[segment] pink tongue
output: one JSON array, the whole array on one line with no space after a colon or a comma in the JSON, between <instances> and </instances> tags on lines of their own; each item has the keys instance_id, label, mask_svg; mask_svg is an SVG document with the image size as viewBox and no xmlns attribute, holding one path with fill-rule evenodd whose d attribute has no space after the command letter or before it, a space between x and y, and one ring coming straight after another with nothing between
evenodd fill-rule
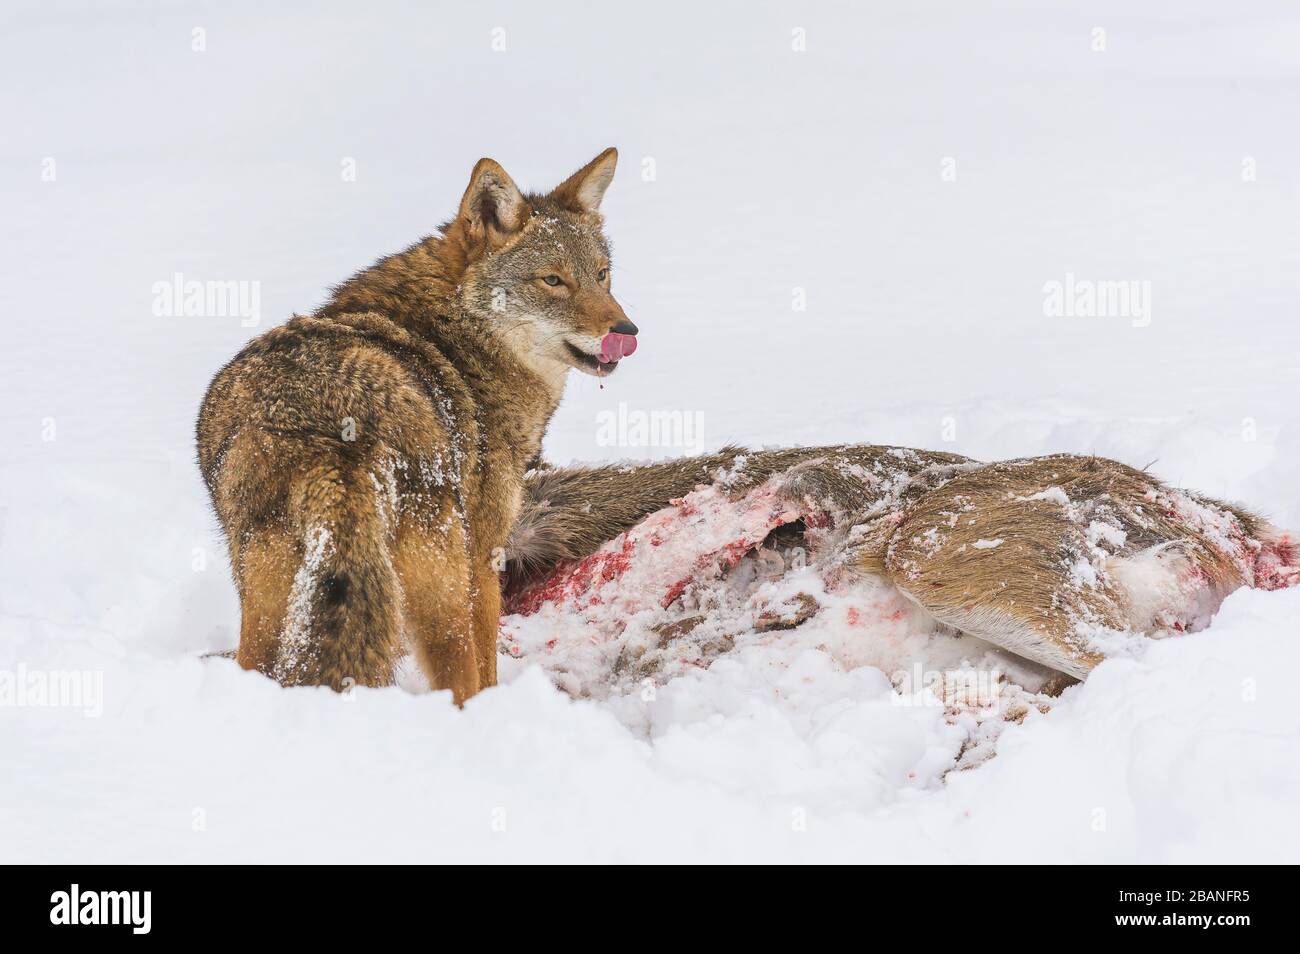
<instances>
[{"instance_id":1,"label":"pink tongue","mask_svg":"<svg viewBox=\"0 0 1300 954\"><path fill-rule=\"evenodd\" d=\"M633 354L637 347L637 336L611 332L604 336L601 342L601 349L599 359L602 363L613 363Z\"/></svg>"}]
</instances>

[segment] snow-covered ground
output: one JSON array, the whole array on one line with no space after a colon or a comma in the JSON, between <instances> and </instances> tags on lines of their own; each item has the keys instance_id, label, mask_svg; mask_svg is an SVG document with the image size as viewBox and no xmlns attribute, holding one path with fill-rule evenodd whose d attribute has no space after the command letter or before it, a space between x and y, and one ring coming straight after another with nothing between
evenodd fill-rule
<instances>
[{"instance_id":1,"label":"snow-covered ground","mask_svg":"<svg viewBox=\"0 0 1300 954\"><path fill-rule=\"evenodd\" d=\"M0 859L77 861L344 860L662 860L1135 861L1300 860L1300 714L1288 684L1300 665L1300 591L1234 593L1209 631L1151 645L1141 658L1108 661L1049 709L1005 726L992 759L952 772L966 736L939 705L910 705L890 686L878 645L774 634L638 695L572 700L526 657L504 663L504 683L456 711L446 694L292 689L200 654L236 643L237 601L193 459L192 423L207 380L247 337L319 302L330 283L430 230L453 211L475 158L492 154L526 187L548 187L611 143L622 156L605 208L617 255L614 289L642 330L640 349L611 380L574 379L546 442L551 461L645 459L718 447L860 441L926 446L986 459L1060 451L1110 455L1180 485L1245 503L1300 529L1300 283L1294 234L1300 215L1300 138L1292 118L1300 79L1300 13L1293 4L955 3L668 3L626 9L562 3L280 6L8 3L0 14L2 248L0 451ZM249 307L209 316L168 314L156 285L185 280L241 282ZM1045 286L1136 282L1122 315L1056 316ZM638 416L677 411L684 426L652 445L639 438ZM81 705L38 706L37 690L81 690Z\"/></svg>"}]
</instances>

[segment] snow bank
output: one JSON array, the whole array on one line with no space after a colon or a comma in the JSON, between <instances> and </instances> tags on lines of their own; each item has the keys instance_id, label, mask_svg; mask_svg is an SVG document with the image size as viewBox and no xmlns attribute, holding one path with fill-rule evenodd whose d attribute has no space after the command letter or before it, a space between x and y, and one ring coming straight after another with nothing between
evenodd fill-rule
<instances>
[{"instance_id":1,"label":"snow bank","mask_svg":"<svg viewBox=\"0 0 1300 954\"><path fill-rule=\"evenodd\" d=\"M645 699L630 693L613 704L571 700L535 666L509 665L505 684L456 711L447 693L413 695L397 690L286 690L223 659L153 658L99 632L32 621L2 624L6 658L24 658L28 669L102 671L102 715L67 707L8 706L3 712L0 836L5 861L259 861L714 860L1083 861L1294 860L1300 848L1300 721L1288 675L1300 665L1300 643L1288 636L1300 607L1300 591L1242 591L1232 594L1211 631L1153 644L1141 660L1109 660L1044 715L1034 710L1002 730L996 757L968 771L949 771L969 731L946 718L943 705L907 703L878 667L849 665L834 649L799 640L751 646L674 680Z\"/></svg>"}]
</instances>

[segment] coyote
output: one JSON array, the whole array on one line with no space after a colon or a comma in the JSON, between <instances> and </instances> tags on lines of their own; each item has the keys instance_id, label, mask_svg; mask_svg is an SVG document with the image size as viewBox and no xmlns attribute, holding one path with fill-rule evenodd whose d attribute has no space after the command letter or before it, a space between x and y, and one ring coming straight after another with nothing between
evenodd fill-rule
<instances>
[{"instance_id":1,"label":"coyote","mask_svg":"<svg viewBox=\"0 0 1300 954\"><path fill-rule=\"evenodd\" d=\"M687 588L727 572L749 553L764 551L779 566L793 548L818 568L829 587L856 574L882 577L939 622L1072 678L1083 678L1116 645L1135 634L1165 636L1205 627L1226 595L1241 584L1271 590L1300 583L1300 549L1293 538L1244 508L1164 485L1146 473L1108 459L1064 454L984 464L954 454L869 445L751 451L729 448L715 454L648 465L543 469L530 474L523 508L510 538L506 609L528 616L546 603L571 604L579 613L606 614L612 604L625 616L649 608L656 634L689 632L701 618L676 605ZM816 613L816 601L810 598L755 625L789 628Z\"/></svg>"},{"instance_id":2,"label":"coyote","mask_svg":"<svg viewBox=\"0 0 1300 954\"><path fill-rule=\"evenodd\" d=\"M637 329L611 294L610 254L599 206L616 170L617 152L610 147L548 194L523 194L498 162L484 158L475 165L455 218L406 250L382 259L337 287L324 305L256 338L216 375L205 397L197 424L198 461L226 538L242 608L238 662L289 685L384 685L392 682L394 665L410 648L434 689L449 688L458 704L494 682L503 546L520 504L524 477L562 392L568 368L603 377L635 350Z\"/></svg>"}]
</instances>

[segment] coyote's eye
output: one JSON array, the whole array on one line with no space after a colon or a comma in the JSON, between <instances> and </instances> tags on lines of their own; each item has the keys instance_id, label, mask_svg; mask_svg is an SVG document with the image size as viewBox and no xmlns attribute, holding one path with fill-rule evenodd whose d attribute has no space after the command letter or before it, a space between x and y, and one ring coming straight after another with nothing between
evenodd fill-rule
<instances>
[{"instance_id":1,"label":"coyote's eye","mask_svg":"<svg viewBox=\"0 0 1300 954\"><path fill-rule=\"evenodd\" d=\"M562 280L559 276L551 274L544 277L543 280L548 286L557 287L562 284Z\"/></svg>"},{"instance_id":2,"label":"coyote's eye","mask_svg":"<svg viewBox=\"0 0 1300 954\"><path fill-rule=\"evenodd\" d=\"M608 275L608 268L603 268L598 271L597 277L600 282L605 281Z\"/></svg>"}]
</instances>

